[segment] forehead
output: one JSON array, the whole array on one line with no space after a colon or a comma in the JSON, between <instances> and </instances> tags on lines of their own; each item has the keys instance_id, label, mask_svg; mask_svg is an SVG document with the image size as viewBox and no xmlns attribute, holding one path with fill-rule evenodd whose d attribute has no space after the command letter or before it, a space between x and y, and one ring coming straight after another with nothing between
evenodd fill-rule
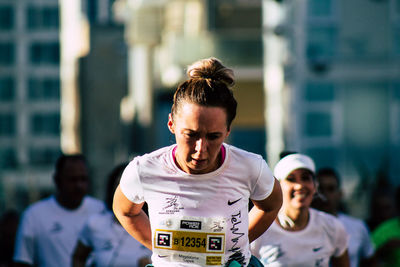
<instances>
[{"instance_id":1,"label":"forehead","mask_svg":"<svg viewBox=\"0 0 400 267\"><path fill-rule=\"evenodd\" d=\"M217 128L226 127L227 114L224 108L220 107L214 107L204 106L196 104L189 102L184 102L181 106L176 118L175 117L175 122L183 127L195 130L199 128L205 127L219 129Z\"/></svg>"},{"instance_id":2,"label":"forehead","mask_svg":"<svg viewBox=\"0 0 400 267\"><path fill-rule=\"evenodd\" d=\"M293 175L312 175L312 172L309 170L305 168L300 168L296 169L291 172L290 173L288 176Z\"/></svg>"},{"instance_id":3,"label":"forehead","mask_svg":"<svg viewBox=\"0 0 400 267\"><path fill-rule=\"evenodd\" d=\"M68 159L70 160L66 160L66 161L60 170L60 174L64 175L65 176L86 175L87 175L88 171L86 164L83 160L79 159Z\"/></svg>"},{"instance_id":4,"label":"forehead","mask_svg":"<svg viewBox=\"0 0 400 267\"><path fill-rule=\"evenodd\" d=\"M337 184L337 180L334 176L330 175L319 175L317 178L318 182L321 184Z\"/></svg>"}]
</instances>

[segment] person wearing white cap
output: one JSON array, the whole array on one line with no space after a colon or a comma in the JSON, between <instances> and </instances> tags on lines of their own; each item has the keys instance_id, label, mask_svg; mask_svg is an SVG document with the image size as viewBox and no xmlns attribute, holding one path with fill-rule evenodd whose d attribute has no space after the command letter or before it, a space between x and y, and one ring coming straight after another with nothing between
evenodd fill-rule
<instances>
[{"instance_id":1,"label":"person wearing white cap","mask_svg":"<svg viewBox=\"0 0 400 267\"><path fill-rule=\"evenodd\" d=\"M310 208L313 197L316 192L315 175L315 165L313 160L304 154L294 153L283 157L276 165L274 171L274 175L280 182L283 195L283 204L275 221L266 232L251 244L252 253L266 266L308 266L323 267L334 266L346 267L350 266L347 249L348 237L344 227L339 220L330 214Z\"/></svg>"}]
</instances>

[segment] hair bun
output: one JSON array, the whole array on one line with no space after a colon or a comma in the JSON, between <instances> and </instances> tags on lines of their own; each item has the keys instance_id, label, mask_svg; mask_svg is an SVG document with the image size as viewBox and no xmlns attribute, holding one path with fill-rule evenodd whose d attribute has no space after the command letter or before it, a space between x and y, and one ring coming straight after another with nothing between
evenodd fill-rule
<instances>
[{"instance_id":1,"label":"hair bun","mask_svg":"<svg viewBox=\"0 0 400 267\"><path fill-rule=\"evenodd\" d=\"M187 72L189 79L204 79L210 82L212 81L217 82L221 82L225 84L225 85L229 87L233 86L235 82L233 70L224 66L218 59L212 57L210 58L204 59L196 62L189 66Z\"/></svg>"}]
</instances>

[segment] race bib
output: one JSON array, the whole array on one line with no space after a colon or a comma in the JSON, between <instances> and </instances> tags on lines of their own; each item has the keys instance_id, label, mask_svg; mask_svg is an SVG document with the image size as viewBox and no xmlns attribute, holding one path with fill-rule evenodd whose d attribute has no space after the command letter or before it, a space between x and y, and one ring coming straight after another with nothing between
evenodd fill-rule
<instances>
[{"instance_id":1,"label":"race bib","mask_svg":"<svg viewBox=\"0 0 400 267\"><path fill-rule=\"evenodd\" d=\"M153 250L158 256L164 260L172 262L180 262L200 265L203 266L216 266L224 264L225 246L226 224L226 219L222 218L211 218L191 217L186 216L182 217L169 218L159 223L159 227L154 231Z\"/></svg>"}]
</instances>

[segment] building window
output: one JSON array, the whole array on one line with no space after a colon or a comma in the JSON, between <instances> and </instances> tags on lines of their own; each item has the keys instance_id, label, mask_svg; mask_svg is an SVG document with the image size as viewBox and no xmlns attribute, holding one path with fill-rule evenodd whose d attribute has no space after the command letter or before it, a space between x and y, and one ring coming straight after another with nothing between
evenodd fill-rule
<instances>
[{"instance_id":1,"label":"building window","mask_svg":"<svg viewBox=\"0 0 400 267\"><path fill-rule=\"evenodd\" d=\"M1 149L0 147L0 169L15 169L17 166L17 160L15 150L12 148L6 148L2 147Z\"/></svg>"},{"instance_id":2,"label":"building window","mask_svg":"<svg viewBox=\"0 0 400 267\"><path fill-rule=\"evenodd\" d=\"M0 114L0 137L3 136L11 136L15 135L15 127L16 124L15 119L15 115L10 113L2 113L4 114Z\"/></svg>"},{"instance_id":3,"label":"building window","mask_svg":"<svg viewBox=\"0 0 400 267\"><path fill-rule=\"evenodd\" d=\"M14 63L15 59L15 54L14 56L15 50L15 48L13 43L5 42L7 43L0 43L0 65L3 65L8 66Z\"/></svg>"},{"instance_id":4,"label":"building window","mask_svg":"<svg viewBox=\"0 0 400 267\"><path fill-rule=\"evenodd\" d=\"M315 102L324 101L322 102L334 101L335 95L335 91L334 84L332 83L309 82L308 82L305 87L305 99L306 101Z\"/></svg>"},{"instance_id":5,"label":"building window","mask_svg":"<svg viewBox=\"0 0 400 267\"><path fill-rule=\"evenodd\" d=\"M60 115L57 113L53 113L51 114L33 114L30 119L30 127L31 131L34 136L47 136L51 135L54 136L58 136L60 132Z\"/></svg>"},{"instance_id":6,"label":"building window","mask_svg":"<svg viewBox=\"0 0 400 267\"><path fill-rule=\"evenodd\" d=\"M30 100L59 100L60 98L60 83L59 79L49 78L40 79L36 78L30 78L28 84L28 96Z\"/></svg>"},{"instance_id":7,"label":"building window","mask_svg":"<svg viewBox=\"0 0 400 267\"><path fill-rule=\"evenodd\" d=\"M330 113L326 112L308 112L305 116L305 123L304 134L308 137L327 137L331 136L333 132L332 127L332 116Z\"/></svg>"},{"instance_id":8,"label":"building window","mask_svg":"<svg viewBox=\"0 0 400 267\"><path fill-rule=\"evenodd\" d=\"M0 102L9 102L14 100L15 96L15 90L14 86L15 86L13 78L9 77L0 77Z\"/></svg>"},{"instance_id":9,"label":"building window","mask_svg":"<svg viewBox=\"0 0 400 267\"><path fill-rule=\"evenodd\" d=\"M30 29L37 30L44 29L48 30L49 29L58 29L59 27L59 11L58 7L36 7L32 6L27 8L27 28Z\"/></svg>"},{"instance_id":10,"label":"building window","mask_svg":"<svg viewBox=\"0 0 400 267\"><path fill-rule=\"evenodd\" d=\"M318 60L331 59L335 55L336 51L336 29L332 27L316 26L309 26L307 30L307 38L306 55L309 60Z\"/></svg>"},{"instance_id":11,"label":"building window","mask_svg":"<svg viewBox=\"0 0 400 267\"><path fill-rule=\"evenodd\" d=\"M31 45L30 50L30 62L35 65L46 64L58 64L60 60L59 42L55 42L53 43L35 43Z\"/></svg>"},{"instance_id":12,"label":"building window","mask_svg":"<svg viewBox=\"0 0 400 267\"><path fill-rule=\"evenodd\" d=\"M13 29L14 25L14 17L13 8L10 6L3 6L1 7L0 8L0 30L9 30Z\"/></svg>"},{"instance_id":13,"label":"building window","mask_svg":"<svg viewBox=\"0 0 400 267\"><path fill-rule=\"evenodd\" d=\"M307 8L309 17L328 17L332 16L333 12L333 5L332 0L309 0Z\"/></svg>"},{"instance_id":14,"label":"building window","mask_svg":"<svg viewBox=\"0 0 400 267\"><path fill-rule=\"evenodd\" d=\"M242 1L236 0L220 0L218 1L212 0L207 1L208 11L208 25L211 30L236 30L240 29L257 30L261 30L262 20L262 15L261 2L253 0Z\"/></svg>"},{"instance_id":15,"label":"building window","mask_svg":"<svg viewBox=\"0 0 400 267\"><path fill-rule=\"evenodd\" d=\"M29 150L29 158L30 164L37 165L54 165L54 164L61 153L59 149L52 147L39 147L41 148L35 147L31 147Z\"/></svg>"},{"instance_id":16,"label":"building window","mask_svg":"<svg viewBox=\"0 0 400 267\"><path fill-rule=\"evenodd\" d=\"M314 159L316 165L319 166L332 166L332 167L337 165L339 161L338 155L339 153L338 148L331 147L327 146L327 147L320 146L318 147L311 147L307 149L306 149L305 153Z\"/></svg>"}]
</instances>

